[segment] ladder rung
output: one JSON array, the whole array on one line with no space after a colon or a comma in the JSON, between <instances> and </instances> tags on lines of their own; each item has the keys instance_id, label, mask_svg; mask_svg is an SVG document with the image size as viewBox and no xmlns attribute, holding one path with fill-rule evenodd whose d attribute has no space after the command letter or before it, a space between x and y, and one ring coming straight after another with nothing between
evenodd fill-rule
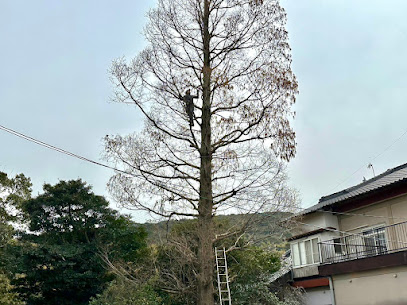
<instances>
[{"instance_id":1,"label":"ladder rung","mask_svg":"<svg viewBox=\"0 0 407 305\"><path fill-rule=\"evenodd\" d=\"M221 249L219 249L215 248L215 254L216 262L218 277L218 287L220 303L222 305L230 304L231 302L231 297L230 293L228 273L227 260L225 248Z\"/></svg>"}]
</instances>

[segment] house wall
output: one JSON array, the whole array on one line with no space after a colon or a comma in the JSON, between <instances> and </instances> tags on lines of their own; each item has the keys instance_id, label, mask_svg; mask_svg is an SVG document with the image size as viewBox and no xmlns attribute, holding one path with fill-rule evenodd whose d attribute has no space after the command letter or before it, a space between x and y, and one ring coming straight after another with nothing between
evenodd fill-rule
<instances>
[{"instance_id":1,"label":"house wall","mask_svg":"<svg viewBox=\"0 0 407 305\"><path fill-rule=\"evenodd\" d=\"M395 226L390 225L406 222L407 220L407 195L403 195L398 197L376 203L360 209L353 210L349 213L360 214L366 214L378 217L371 217L360 215L342 215L338 216L339 227L341 231L344 231L354 233L358 233L372 227L381 226L391 226L386 228L387 249L390 250L403 248L407 247L407 234L405 233L407 229L407 223Z\"/></svg>"},{"instance_id":2,"label":"house wall","mask_svg":"<svg viewBox=\"0 0 407 305\"><path fill-rule=\"evenodd\" d=\"M306 232L313 231L318 229L330 227L338 229L338 220L337 216L329 213L321 212L315 212L303 216L299 221L308 225L302 225L302 232Z\"/></svg>"},{"instance_id":3,"label":"house wall","mask_svg":"<svg viewBox=\"0 0 407 305\"><path fill-rule=\"evenodd\" d=\"M323 228L332 228L337 229L339 228L337 216L333 214L325 213L320 213L318 212L305 215L299 221L303 223L307 223L309 225L302 225L302 231L303 233L312 231ZM293 266L293 278L300 278L318 275L318 266L320 263L315 264L306 266ZM313 235L304 237L290 242L290 244L298 243L311 238L318 238L319 242L324 241L330 240L340 235L336 232L332 231L327 231L319 233ZM293 257L295 255L293 250L291 246L291 248Z\"/></svg>"},{"instance_id":4,"label":"house wall","mask_svg":"<svg viewBox=\"0 0 407 305\"><path fill-rule=\"evenodd\" d=\"M393 219L393 217L407 218L407 195L403 195L398 197L387 200L362 208L350 211L349 213L374 215L380 217L367 217L362 215L358 216L338 215L339 228L341 231L358 232L366 228L378 225L390 225L405 221L402 219Z\"/></svg>"},{"instance_id":5,"label":"house wall","mask_svg":"<svg viewBox=\"0 0 407 305\"><path fill-rule=\"evenodd\" d=\"M406 287L407 279L407 266L400 266L398 267L384 268L363 272L359 272L333 276L333 284L335 295L336 305L396 305L407 304L407 291Z\"/></svg>"},{"instance_id":6,"label":"house wall","mask_svg":"<svg viewBox=\"0 0 407 305\"><path fill-rule=\"evenodd\" d=\"M321 242L331 240L339 236L339 233L337 232L331 231L328 231L320 233L320 240Z\"/></svg>"},{"instance_id":7,"label":"house wall","mask_svg":"<svg viewBox=\"0 0 407 305\"><path fill-rule=\"evenodd\" d=\"M332 305L331 294L329 287L317 287L319 288L314 288L306 289L305 300L305 304L308 305Z\"/></svg>"},{"instance_id":8,"label":"house wall","mask_svg":"<svg viewBox=\"0 0 407 305\"><path fill-rule=\"evenodd\" d=\"M317 275L319 274L318 267L319 264L315 264L313 265L306 266L300 267L294 267L293 270L293 278L300 278Z\"/></svg>"},{"instance_id":9,"label":"house wall","mask_svg":"<svg viewBox=\"0 0 407 305\"><path fill-rule=\"evenodd\" d=\"M391 199L391 215L389 216L396 217L403 217L407 218L407 195L405 195L393 199L392 201ZM389 221L390 224L395 223L397 223L403 221L403 220L394 219Z\"/></svg>"},{"instance_id":10,"label":"house wall","mask_svg":"<svg viewBox=\"0 0 407 305\"><path fill-rule=\"evenodd\" d=\"M321 263L314 263L316 264L305 266L293 266L293 278L300 278L318 275L319 274L318 267ZM313 238L318 238L319 242L324 241L330 240L338 236L337 232L326 231L326 232L319 233L311 236L306 237L296 240L292 241L290 244L301 242L308 239ZM293 250L291 246L291 252L293 256L295 255ZM320 253L320 250L317 251ZM321 256L320 259L321 261Z\"/></svg>"}]
</instances>

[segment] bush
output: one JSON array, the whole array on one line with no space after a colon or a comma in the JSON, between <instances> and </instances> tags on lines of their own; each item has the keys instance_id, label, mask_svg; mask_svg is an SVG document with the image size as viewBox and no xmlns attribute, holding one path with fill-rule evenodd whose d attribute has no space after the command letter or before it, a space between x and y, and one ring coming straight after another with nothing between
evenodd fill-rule
<instances>
[{"instance_id":1,"label":"bush","mask_svg":"<svg viewBox=\"0 0 407 305\"><path fill-rule=\"evenodd\" d=\"M162 301L158 294L154 290L151 284L149 283L139 286L138 286L127 281L115 280L103 291L103 293L91 299L89 305L161 305Z\"/></svg>"}]
</instances>

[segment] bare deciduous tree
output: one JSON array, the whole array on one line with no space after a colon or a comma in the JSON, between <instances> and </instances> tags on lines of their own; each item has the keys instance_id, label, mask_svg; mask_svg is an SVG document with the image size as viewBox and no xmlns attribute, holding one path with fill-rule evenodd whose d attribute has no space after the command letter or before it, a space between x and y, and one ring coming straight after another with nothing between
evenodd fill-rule
<instances>
[{"instance_id":1,"label":"bare deciduous tree","mask_svg":"<svg viewBox=\"0 0 407 305\"><path fill-rule=\"evenodd\" d=\"M192 217L198 220L198 248L197 303L204 305L213 304L213 243L237 233L229 231L224 234L215 234L213 227L213 215L239 211L254 213L283 208L291 200L292 193L287 189L283 163L295 156L295 135L288 120L294 115L291 108L298 90L296 79L291 70L290 48L285 28L286 14L277 0L159 0L157 8L150 11L148 15L150 21L145 30L145 36L149 44L137 57L130 61L120 59L114 62L111 70L115 87L115 101L133 103L145 117L145 126L142 131L128 136L114 136L106 137L107 158L129 174L118 173L111 178L109 185L111 192L120 203L166 217ZM189 115L182 97L189 88L193 94L198 91L199 98L194 100L194 116Z\"/></svg>"}]
</instances>

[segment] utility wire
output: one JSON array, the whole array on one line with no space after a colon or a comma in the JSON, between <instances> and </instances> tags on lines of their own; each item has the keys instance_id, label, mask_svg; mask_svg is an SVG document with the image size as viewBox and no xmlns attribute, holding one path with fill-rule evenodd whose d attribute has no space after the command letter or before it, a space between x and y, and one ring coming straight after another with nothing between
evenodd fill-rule
<instances>
[{"instance_id":1,"label":"utility wire","mask_svg":"<svg viewBox=\"0 0 407 305\"><path fill-rule=\"evenodd\" d=\"M0 130L2 130L21 138L47 148L72 157L101 166L119 172L133 176L135 176L135 175L129 172L121 170L99 162L90 159L79 155L68 151L58 147L48 144L44 142L23 134L12 129L6 127L2 125L0 125Z\"/></svg>"},{"instance_id":2,"label":"utility wire","mask_svg":"<svg viewBox=\"0 0 407 305\"><path fill-rule=\"evenodd\" d=\"M312 211L315 212L324 213L338 215L355 216L359 216L375 218L381 218L398 220L402 220L407 221L407 217L396 217L392 216L374 215L363 213L338 212L326 210L319 209L319 210ZM269 202L268 206L274 206L277 208L286 208L294 210L298 213L305 212L309 209L308 208L296 207L287 207L283 205L270 203ZM247 212L252 212L252 210L245 208L241 207L237 207L232 204L226 203L224 202L223 204L240 209ZM242 197L242 201L250 201L259 202L254 199L245 198L243 199Z\"/></svg>"},{"instance_id":3,"label":"utility wire","mask_svg":"<svg viewBox=\"0 0 407 305\"><path fill-rule=\"evenodd\" d=\"M407 218L401 217L391 217L375 215L362 214L348 213L344 213L321 210L316 210L316 212L322 212L335 214L342 215L363 216L377 218L399 219L403 220L407 220ZM373 158L370 158L370 162L376 159L382 155L399 141L407 134L407 130L405 130L402 134L389 145L382 151L374 156ZM350 175L346 178L341 181L333 188L329 191L327 192L328 194L335 190L336 189L341 185L347 181L363 168L366 166L362 165ZM303 208L303 210L307 210L309 208ZM318 199L314 200L317 201Z\"/></svg>"},{"instance_id":4,"label":"utility wire","mask_svg":"<svg viewBox=\"0 0 407 305\"><path fill-rule=\"evenodd\" d=\"M298 224L300 224L305 226L312 227L317 229L321 229L332 232L339 233L345 235L341 237L351 236L366 237L366 236L360 233L352 233L333 228L328 228L312 224L305 223L298 220L293 220ZM382 218L388 218L393 219L396 217L391 217L375 215L360 214L352 213L339 213L338 211L338 214L343 214L355 216L373 217ZM337 212L326 211L322 210L318 210L314 212L318 212L335 213ZM393 240L387 240L393 242L406 243L405 241ZM287 221L284 219L276 223L278 224L276 225L281 224L280 225ZM402 219L406 222L407 218L402 218L400 217L396 219ZM297 209L301 210L305 210L303 208L297 207ZM247 213L252 211L246 209ZM242 210L244 210L243 207Z\"/></svg>"},{"instance_id":5,"label":"utility wire","mask_svg":"<svg viewBox=\"0 0 407 305\"><path fill-rule=\"evenodd\" d=\"M26 135L10 128L0 125L0 129L23 139L44 147L58 152L81 160L87 162L110 169L128 175L138 178L141 178L133 173L116 168L93 160L71 152L47 143ZM407 218L403 217L395 217L376 215L363 214L342 212L337 212L322 210L316 210L315 212L329 213L332 214L354 216L358 216L378 218L396 219L403 220L407 220ZM252 213L256 209L248 209L224 202L221 204L244 211ZM298 213L303 212L307 210L307 208L295 207L288 207L288 209L293 209L298 211ZM273 206L277 208L287 208L286 206L278 204L268 203L267 206ZM258 203L258 200L246 198L242 198L242 201L252 201ZM171 187L179 192L185 192L185 190L177 189L173 186ZM189 193L188 196L195 196L196 194ZM406 131L398 140L407 133ZM198 194L199 198L205 198L199 195ZM389 146L387 149L391 148Z\"/></svg>"},{"instance_id":6,"label":"utility wire","mask_svg":"<svg viewBox=\"0 0 407 305\"><path fill-rule=\"evenodd\" d=\"M369 163L370 165L372 161L376 159L382 155L399 141L407 134L407 130L405 130L402 134L389 145L383 150L372 158L370 158L370 163ZM328 193L330 193L336 189L351 178L352 177L363 168L366 166L365 164L361 166L350 175L338 183L335 187L331 189Z\"/></svg>"},{"instance_id":7,"label":"utility wire","mask_svg":"<svg viewBox=\"0 0 407 305\"><path fill-rule=\"evenodd\" d=\"M339 229L325 228L317 225L309 224L297 221L297 223L299 223L306 226L309 226L320 229L323 229L327 231L340 233L346 235L340 237L354 236L361 237L365 238L367 236L359 233L350 233L345 231L337 230ZM406 244L406 241L396 240L386 240L389 242L395 242L399 243ZM320 242L323 243L325 242Z\"/></svg>"}]
</instances>

